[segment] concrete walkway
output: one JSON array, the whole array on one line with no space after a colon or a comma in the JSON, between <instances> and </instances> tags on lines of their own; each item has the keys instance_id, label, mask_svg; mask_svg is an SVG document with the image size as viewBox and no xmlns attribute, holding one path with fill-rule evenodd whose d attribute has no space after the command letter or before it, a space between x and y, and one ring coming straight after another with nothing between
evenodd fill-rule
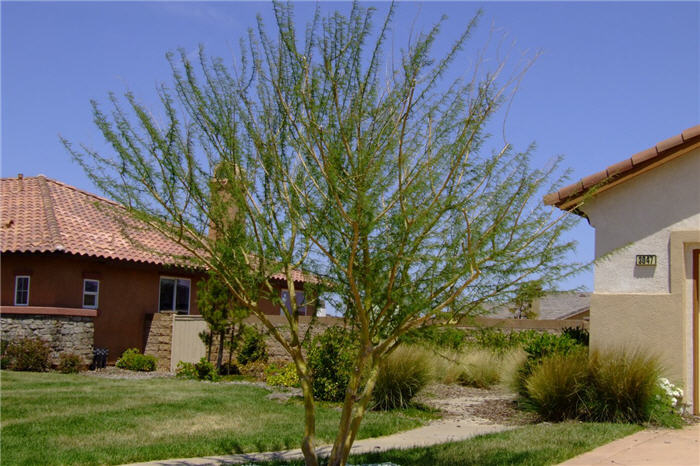
<instances>
[{"instance_id":1,"label":"concrete walkway","mask_svg":"<svg viewBox=\"0 0 700 466\"><path fill-rule=\"evenodd\" d=\"M604 465L625 465L692 466L700 465L700 424L680 430L658 429L645 430L615 441L573 458L561 464L560 466Z\"/></svg>"},{"instance_id":2,"label":"concrete walkway","mask_svg":"<svg viewBox=\"0 0 700 466\"><path fill-rule=\"evenodd\" d=\"M434 422L422 427L382 437L359 440L353 443L352 454L357 454L432 445L462 440L479 435L511 429L515 427L495 424L478 423L467 420L443 420ZM151 466L166 465L173 466L237 464L242 464L276 460L290 460L304 458L300 449L286 450L287 451L240 454L197 458L175 459L132 464L131 466ZM332 446L328 445L317 448L318 456L324 457L329 456Z\"/></svg>"}]
</instances>

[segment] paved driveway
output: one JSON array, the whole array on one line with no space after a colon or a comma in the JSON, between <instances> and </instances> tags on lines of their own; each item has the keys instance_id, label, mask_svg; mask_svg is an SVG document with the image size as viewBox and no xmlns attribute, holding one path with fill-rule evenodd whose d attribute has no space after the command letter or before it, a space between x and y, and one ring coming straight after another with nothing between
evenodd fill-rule
<instances>
[{"instance_id":1,"label":"paved driveway","mask_svg":"<svg viewBox=\"0 0 700 466\"><path fill-rule=\"evenodd\" d=\"M627 466L638 465L679 466L693 466L700 465L700 424L679 430L661 429L651 429L639 432L624 438L617 440L564 462L559 466L606 465L623 465Z\"/></svg>"}]
</instances>

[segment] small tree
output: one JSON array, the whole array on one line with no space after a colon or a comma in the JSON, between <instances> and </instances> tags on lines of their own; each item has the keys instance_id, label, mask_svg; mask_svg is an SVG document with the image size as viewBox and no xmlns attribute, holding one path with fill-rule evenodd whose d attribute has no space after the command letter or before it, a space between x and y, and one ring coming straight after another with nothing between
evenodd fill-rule
<instances>
[{"instance_id":1,"label":"small tree","mask_svg":"<svg viewBox=\"0 0 700 466\"><path fill-rule=\"evenodd\" d=\"M538 281L533 281L520 284L517 289L510 310L516 319L532 319L537 318L538 314L533 308L534 301L546 295L541 283Z\"/></svg>"},{"instance_id":2,"label":"small tree","mask_svg":"<svg viewBox=\"0 0 700 466\"><path fill-rule=\"evenodd\" d=\"M338 297L335 307L346 317L359 350L344 396L338 432L328 463L345 464L371 398L380 365L398 346L402 335L424 325L448 324L471 314L487 301L509 302L520 283L537 276L545 286L575 269L565 261L573 245L560 239L572 222L543 206L538 196L563 180L553 177L557 163L543 170L530 168L530 151L516 152L507 144L496 150L488 149L488 124L517 84L520 74L503 78L504 63L485 71L485 62L477 58L468 81L450 79L449 68L456 63L476 24L476 16L450 48L433 51L440 24L408 41L396 61L387 61L387 39L394 11L393 5L376 32L372 26L373 12L354 2L347 17L337 11L323 18L318 11L303 33L298 35L291 6L274 3L275 30L272 35L261 21L242 44L238 65L231 68L201 52L197 66L183 52L169 55L174 83L158 88L163 111L159 120L128 92L124 102L112 94L112 112L107 114L93 101L95 123L115 151L114 157L64 143L95 183L126 208L130 220L162 233L189 251L188 260L215 272L239 304L254 314L294 361L302 389L305 413L302 449L307 465L318 465L315 449L315 401L299 323L300 306L312 306L310 299L328 288ZM299 286L297 269L305 269L322 278L303 303L282 304L276 284L280 277L292 298ZM279 305L287 325L284 332L261 310L262 299Z\"/></svg>"},{"instance_id":3,"label":"small tree","mask_svg":"<svg viewBox=\"0 0 700 466\"><path fill-rule=\"evenodd\" d=\"M226 283L218 278L214 272L210 272L207 278L199 282L197 295L198 303L198 308L202 316L207 323L213 340L214 335L219 336L219 342L216 360L216 366L217 372L221 370L223 359L223 352L226 345L229 349L229 365L231 361L231 354L235 348L234 341L236 333L236 326L242 325L242 321L250 314L249 310L242 306L236 304L235 297ZM230 331L230 338L227 345L225 336Z\"/></svg>"}]
</instances>

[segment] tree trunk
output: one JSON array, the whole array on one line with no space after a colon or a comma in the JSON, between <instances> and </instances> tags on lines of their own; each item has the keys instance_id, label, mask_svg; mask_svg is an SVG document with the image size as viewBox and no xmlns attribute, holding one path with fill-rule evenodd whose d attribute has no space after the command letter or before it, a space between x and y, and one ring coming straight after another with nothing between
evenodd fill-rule
<instances>
[{"instance_id":1,"label":"tree trunk","mask_svg":"<svg viewBox=\"0 0 700 466\"><path fill-rule=\"evenodd\" d=\"M231 375L229 373L231 369L232 358L234 350L234 345L233 345L235 337L235 324L233 324L230 329L230 335L229 344L228 351L229 349L228 358L227 371L227 375Z\"/></svg>"},{"instance_id":2,"label":"tree trunk","mask_svg":"<svg viewBox=\"0 0 700 466\"><path fill-rule=\"evenodd\" d=\"M378 370L376 363L372 362L369 374L362 392L358 399L358 394L362 380L362 375L363 369L369 358L373 362L372 356L366 356L361 357L357 364L356 369L351 376L347 389L340 421L338 434L334 443L331 455L329 459L328 466L338 466L345 465L349 456L350 451L363 417L377 378Z\"/></svg>"},{"instance_id":3,"label":"tree trunk","mask_svg":"<svg viewBox=\"0 0 700 466\"><path fill-rule=\"evenodd\" d=\"M304 402L305 420L304 435L301 448L305 459L306 466L318 466L318 459L316 454L314 445L315 437L315 403L313 393L311 374L300 353L293 355L303 394Z\"/></svg>"},{"instance_id":4,"label":"tree trunk","mask_svg":"<svg viewBox=\"0 0 700 466\"><path fill-rule=\"evenodd\" d=\"M224 329L219 332L219 345L217 355L216 365L217 373L219 373L220 372L223 359L223 354L226 330Z\"/></svg>"}]
</instances>

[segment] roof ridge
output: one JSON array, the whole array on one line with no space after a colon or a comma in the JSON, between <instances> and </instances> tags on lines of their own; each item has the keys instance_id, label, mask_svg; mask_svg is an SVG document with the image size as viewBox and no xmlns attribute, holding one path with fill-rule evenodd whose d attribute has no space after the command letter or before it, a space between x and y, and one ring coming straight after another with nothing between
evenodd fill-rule
<instances>
[{"instance_id":1,"label":"roof ridge","mask_svg":"<svg viewBox=\"0 0 700 466\"><path fill-rule=\"evenodd\" d=\"M51 182L61 187L69 189L81 194L95 199L104 202L120 207L124 208L124 206L115 201L106 198L84 190L60 181L50 178L49 178L41 174L36 176L37 178L42 177L46 182Z\"/></svg>"},{"instance_id":2,"label":"roof ridge","mask_svg":"<svg viewBox=\"0 0 700 466\"><path fill-rule=\"evenodd\" d=\"M37 179L39 183L43 208L51 243L54 249L59 250L64 250L60 229L56 218L53 199L49 190L46 177L42 176L38 176Z\"/></svg>"}]
</instances>

